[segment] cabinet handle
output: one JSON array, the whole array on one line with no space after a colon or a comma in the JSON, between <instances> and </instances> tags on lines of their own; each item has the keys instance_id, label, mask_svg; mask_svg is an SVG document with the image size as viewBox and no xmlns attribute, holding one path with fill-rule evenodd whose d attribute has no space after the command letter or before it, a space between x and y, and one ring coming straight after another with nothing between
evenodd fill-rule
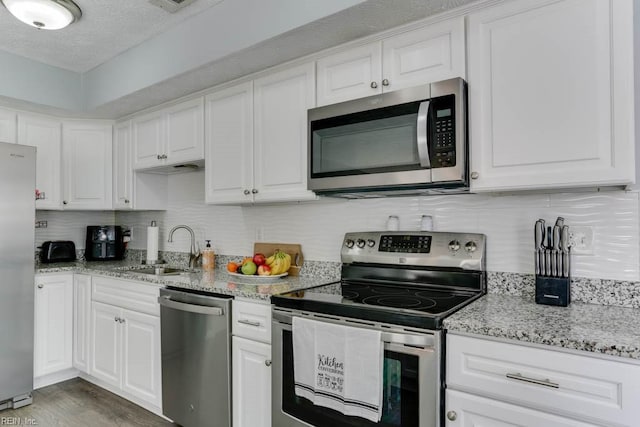
<instances>
[{"instance_id":1,"label":"cabinet handle","mask_svg":"<svg viewBox=\"0 0 640 427\"><path fill-rule=\"evenodd\" d=\"M272 361L270 360L265 360L265 365L268 367L270 367L272 363Z\"/></svg>"},{"instance_id":2,"label":"cabinet handle","mask_svg":"<svg viewBox=\"0 0 640 427\"><path fill-rule=\"evenodd\" d=\"M168 159L168 155L164 154L162 156L163 159Z\"/></svg>"},{"instance_id":3,"label":"cabinet handle","mask_svg":"<svg viewBox=\"0 0 640 427\"><path fill-rule=\"evenodd\" d=\"M457 413L454 411L448 411L446 415L448 420L453 421L455 421L457 418Z\"/></svg>"},{"instance_id":4,"label":"cabinet handle","mask_svg":"<svg viewBox=\"0 0 640 427\"><path fill-rule=\"evenodd\" d=\"M65 200L63 200L63 205L67 205L69 203Z\"/></svg>"},{"instance_id":5,"label":"cabinet handle","mask_svg":"<svg viewBox=\"0 0 640 427\"><path fill-rule=\"evenodd\" d=\"M127 321L125 320L127 319L121 318L119 319L120 323L124 323Z\"/></svg>"},{"instance_id":6,"label":"cabinet handle","mask_svg":"<svg viewBox=\"0 0 640 427\"><path fill-rule=\"evenodd\" d=\"M370 83L370 87L373 89L376 89L378 86L377 82L373 81Z\"/></svg>"},{"instance_id":7,"label":"cabinet handle","mask_svg":"<svg viewBox=\"0 0 640 427\"><path fill-rule=\"evenodd\" d=\"M119 322L119 317L116 316L114 319L115 322Z\"/></svg>"},{"instance_id":8,"label":"cabinet handle","mask_svg":"<svg viewBox=\"0 0 640 427\"><path fill-rule=\"evenodd\" d=\"M382 85L385 86L389 86L390 84L389 80L387 79L383 79L382 81Z\"/></svg>"},{"instance_id":9,"label":"cabinet handle","mask_svg":"<svg viewBox=\"0 0 640 427\"><path fill-rule=\"evenodd\" d=\"M247 189L244 190L244 195L248 195L252 193Z\"/></svg>"},{"instance_id":10,"label":"cabinet handle","mask_svg":"<svg viewBox=\"0 0 640 427\"><path fill-rule=\"evenodd\" d=\"M158 154L157 155L157 159L160 160L162 159L162 156Z\"/></svg>"},{"instance_id":11,"label":"cabinet handle","mask_svg":"<svg viewBox=\"0 0 640 427\"><path fill-rule=\"evenodd\" d=\"M258 190L254 188L254 189L251 190L252 194L257 194L258 192Z\"/></svg>"},{"instance_id":12,"label":"cabinet handle","mask_svg":"<svg viewBox=\"0 0 640 427\"><path fill-rule=\"evenodd\" d=\"M530 383L538 385L558 389L560 384L554 383L547 379L542 380L526 377L519 373L507 373L506 376L509 379Z\"/></svg>"},{"instance_id":13,"label":"cabinet handle","mask_svg":"<svg viewBox=\"0 0 640 427\"><path fill-rule=\"evenodd\" d=\"M41 289L45 286L43 284L39 284L36 286L40 289Z\"/></svg>"},{"instance_id":14,"label":"cabinet handle","mask_svg":"<svg viewBox=\"0 0 640 427\"><path fill-rule=\"evenodd\" d=\"M477 172L471 172L470 176L471 178L471 179L475 180L479 178L479 173Z\"/></svg>"},{"instance_id":15,"label":"cabinet handle","mask_svg":"<svg viewBox=\"0 0 640 427\"><path fill-rule=\"evenodd\" d=\"M240 319L239 318L238 323L256 327L260 327L261 326L261 322L253 321L245 319Z\"/></svg>"},{"instance_id":16,"label":"cabinet handle","mask_svg":"<svg viewBox=\"0 0 640 427\"><path fill-rule=\"evenodd\" d=\"M125 199L124 202L125 204L129 204L131 202L127 199Z\"/></svg>"}]
</instances>

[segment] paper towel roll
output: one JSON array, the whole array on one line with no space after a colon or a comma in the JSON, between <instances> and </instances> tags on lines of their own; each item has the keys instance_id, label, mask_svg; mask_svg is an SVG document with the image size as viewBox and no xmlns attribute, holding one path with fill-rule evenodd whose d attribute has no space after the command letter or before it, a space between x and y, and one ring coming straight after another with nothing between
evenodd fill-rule
<instances>
[{"instance_id":1,"label":"paper towel roll","mask_svg":"<svg viewBox=\"0 0 640 427\"><path fill-rule=\"evenodd\" d=\"M146 258L147 264L152 264L158 262L158 245L159 229L153 220L151 226L147 227L147 253Z\"/></svg>"}]
</instances>

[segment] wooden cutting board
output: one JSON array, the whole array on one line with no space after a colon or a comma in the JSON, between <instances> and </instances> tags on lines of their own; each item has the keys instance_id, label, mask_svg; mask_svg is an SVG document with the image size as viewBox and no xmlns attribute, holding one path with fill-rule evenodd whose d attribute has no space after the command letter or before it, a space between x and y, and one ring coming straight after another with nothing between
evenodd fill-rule
<instances>
[{"instance_id":1,"label":"wooden cutting board","mask_svg":"<svg viewBox=\"0 0 640 427\"><path fill-rule=\"evenodd\" d=\"M272 255L277 250L287 253L291 256L291 266L288 272L290 276L298 276L300 272L303 262L303 256L301 246L300 244L278 243L274 243L254 242L254 253L261 253L268 257Z\"/></svg>"}]
</instances>

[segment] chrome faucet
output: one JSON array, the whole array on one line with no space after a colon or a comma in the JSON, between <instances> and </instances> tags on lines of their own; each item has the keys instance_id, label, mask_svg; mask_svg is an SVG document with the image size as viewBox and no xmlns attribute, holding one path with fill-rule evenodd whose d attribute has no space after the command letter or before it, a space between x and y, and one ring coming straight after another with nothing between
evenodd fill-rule
<instances>
[{"instance_id":1,"label":"chrome faucet","mask_svg":"<svg viewBox=\"0 0 640 427\"><path fill-rule=\"evenodd\" d=\"M191 238L191 245L189 257L189 268L196 268L201 256L200 252L196 250L195 237L194 231L188 226L184 225L178 225L173 227L169 232L168 242L173 242L172 238L174 233L178 229L183 229L187 230L190 234Z\"/></svg>"}]
</instances>

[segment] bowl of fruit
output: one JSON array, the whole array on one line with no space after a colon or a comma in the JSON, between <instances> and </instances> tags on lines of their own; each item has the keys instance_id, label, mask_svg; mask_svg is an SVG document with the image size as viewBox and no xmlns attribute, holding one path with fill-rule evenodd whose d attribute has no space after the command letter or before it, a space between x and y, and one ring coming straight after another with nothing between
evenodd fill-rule
<instances>
[{"instance_id":1,"label":"bowl of fruit","mask_svg":"<svg viewBox=\"0 0 640 427\"><path fill-rule=\"evenodd\" d=\"M240 262L229 262L227 265L227 273L233 276L249 279L254 279L258 281L272 281L284 277L288 275L288 271L291 266L291 256L283 251L276 250L273 255L267 257L261 253L257 253L252 257L246 257Z\"/></svg>"}]
</instances>

